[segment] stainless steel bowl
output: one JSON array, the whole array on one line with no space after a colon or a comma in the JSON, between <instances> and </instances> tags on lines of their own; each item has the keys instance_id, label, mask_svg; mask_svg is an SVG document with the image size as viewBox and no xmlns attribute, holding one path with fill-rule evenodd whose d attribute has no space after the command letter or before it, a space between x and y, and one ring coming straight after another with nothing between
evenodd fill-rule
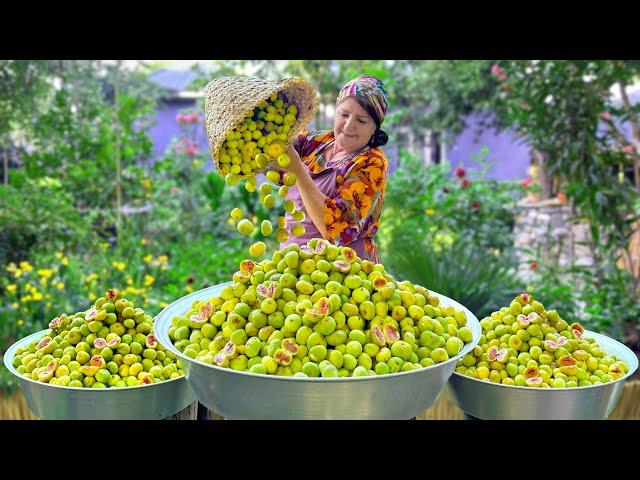
<instances>
[{"instance_id":1,"label":"stainless steel bowl","mask_svg":"<svg viewBox=\"0 0 640 480\"><path fill-rule=\"evenodd\" d=\"M598 333L585 331L585 336L594 338L604 351L627 363L629 370L625 375L615 381L593 386L571 388L545 389L502 385L476 379L454 372L447 385L446 394L451 401L467 414L481 419L492 420L509 420L513 419L532 420L542 419L549 420L599 420L606 419L615 406L622 392L624 382L629 378L638 367L638 360L633 351L617 341Z\"/></svg>"},{"instance_id":2,"label":"stainless steel bowl","mask_svg":"<svg viewBox=\"0 0 640 480\"><path fill-rule=\"evenodd\" d=\"M193 293L174 302L159 314L155 322L155 335L163 345L184 360L186 377L199 402L218 414L231 419L408 419L421 413L434 403L453 371L457 360L473 348L479 341L481 330L478 320L468 309L447 297L435 293L443 305L451 305L466 312L469 327L473 330L473 340L456 356L443 363L420 369L388 375L344 378L309 378L287 377L240 372L200 362L184 355L174 347L168 336L172 318L185 313L194 301L208 299L218 294L228 283L210 287Z\"/></svg>"},{"instance_id":3,"label":"stainless steel bowl","mask_svg":"<svg viewBox=\"0 0 640 480\"><path fill-rule=\"evenodd\" d=\"M26 378L17 372L12 363L16 350L42 338L48 330L44 330L33 334L13 344L5 354L4 363L7 369L19 378L19 385L32 412L42 419L55 420L59 419L70 420L90 419L95 420L122 420L135 419L142 420L161 419L171 416L184 409L196 400L184 377L141 386L120 388L96 389L52 385Z\"/></svg>"}]
</instances>

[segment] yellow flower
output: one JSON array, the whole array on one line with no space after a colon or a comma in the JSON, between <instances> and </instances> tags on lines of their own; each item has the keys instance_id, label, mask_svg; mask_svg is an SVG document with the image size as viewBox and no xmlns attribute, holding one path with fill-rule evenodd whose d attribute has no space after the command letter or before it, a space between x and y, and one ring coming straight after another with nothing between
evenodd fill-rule
<instances>
[{"instance_id":1,"label":"yellow flower","mask_svg":"<svg viewBox=\"0 0 640 480\"><path fill-rule=\"evenodd\" d=\"M157 259L158 263L163 264L168 262L168 256L164 255L160 255Z\"/></svg>"},{"instance_id":2,"label":"yellow flower","mask_svg":"<svg viewBox=\"0 0 640 480\"><path fill-rule=\"evenodd\" d=\"M62 258L63 257L63 253L61 252L57 252L56 251L55 256L58 260Z\"/></svg>"},{"instance_id":3,"label":"yellow flower","mask_svg":"<svg viewBox=\"0 0 640 480\"><path fill-rule=\"evenodd\" d=\"M60 290L64 289L65 285L63 282L59 282L55 285L58 290Z\"/></svg>"},{"instance_id":4,"label":"yellow flower","mask_svg":"<svg viewBox=\"0 0 640 480\"><path fill-rule=\"evenodd\" d=\"M6 270L9 272L14 272L16 270L16 266L15 263L11 262L11 264L10 262L6 268Z\"/></svg>"},{"instance_id":5,"label":"yellow flower","mask_svg":"<svg viewBox=\"0 0 640 480\"><path fill-rule=\"evenodd\" d=\"M33 293L33 301L41 301L43 297L41 293L36 291L36 292Z\"/></svg>"},{"instance_id":6,"label":"yellow flower","mask_svg":"<svg viewBox=\"0 0 640 480\"><path fill-rule=\"evenodd\" d=\"M430 208L428 209L426 209L425 212L427 215L431 216L435 214L435 210L434 210Z\"/></svg>"},{"instance_id":7,"label":"yellow flower","mask_svg":"<svg viewBox=\"0 0 640 480\"><path fill-rule=\"evenodd\" d=\"M132 278L129 277L126 281L127 285L132 285L133 283L133 282Z\"/></svg>"},{"instance_id":8,"label":"yellow flower","mask_svg":"<svg viewBox=\"0 0 640 480\"><path fill-rule=\"evenodd\" d=\"M140 183L145 187L143 188L149 189L151 188L152 182L149 178L146 178L140 181Z\"/></svg>"},{"instance_id":9,"label":"yellow flower","mask_svg":"<svg viewBox=\"0 0 640 480\"><path fill-rule=\"evenodd\" d=\"M155 278L154 277L149 275L145 275L144 280L144 284L145 286L149 286L153 284L155 280Z\"/></svg>"},{"instance_id":10,"label":"yellow flower","mask_svg":"<svg viewBox=\"0 0 640 480\"><path fill-rule=\"evenodd\" d=\"M69 264L69 260L67 256L64 256L61 261L61 264L66 266L67 265Z\"/></svg>"},{"instance_id":11,"label":"yellow flower","mask_svg":"<svg viewBox=\"0 0 640 480\"><path fill-rule=\"evenodd\" d=\"M153 256L150 254L149 254L144 257L143 256L143 261L147 264L151 263L153 259Z\"/></svg>"},{"instance_id":12,"label":"yellow flower","mask_svg":"<svg viewBox=\"0 0 640 480\"><path fill-rule=\"evenodd\" d=\"M103 251L107 249L109 247L109 243L107 242L103 242L99 244L99 246Z\"/></svg>"},{"instance_id":13,"label":"yellow flower","mask_svg":"<svg viewBox=\"0 0 640 480\"><path fill-rule=\"evenodd\" d=\"M112 261L112 266L117 269L117 270L122 271L125 269L126 265L126 263L122 262L118 262L114 261L113 263Z\"/></svg>"},{"instance_id":14,"label":"yellow flower","mask_svg":"<svg viewBox=\"0 0 640 480\"><path fill-rule=\"evenodd\" d=\"M21 261L19 265L25 272L28 272L34 269L33 268L27 261Z\"/></svg>"},{"instance_id":15,"label":"yellow flower","mask_svg":"<svg viewBox=\"0 0 640 480\"><path fill-rule=\"evenodd\" d=\"M11 293L13 293L15 292L17 287L16 284L8 284L6 288L7 291Z\"/></svg>"},{"instance_id":16,"label":"yellow flower","mask_svg":"<svg viewBox=\"0 0 640 480\"><path fill-rule=\"evenodd\" d=\"M85 283L89 283L90 282L98 279L98 275L94 273L91 274L85 277L84 281Z\"/></svg>"},{"instance_id":17,"label":"yellow flower","mask_svg":"<svg viewBox=\"0 0 640 480\"><path fill-rule=\"evenodd\" d=\"M160 302L160 308L164 308L163 309L167 307L169 304L166 302Z\"/></svg>"},{"instance_id":18,"label":"yellow flower","mask_svg":"<svg viewBox=\"0 0 640 480\"><path fill-rule=\"evenodd\" d=\"M51 308L52 304L48 302L47 304L46 302L46 307L47 309Z\"/></svg>"},{"instance_id":19,"label":"yellow flower","mask_svg":"<svg viewBox=\"0 0 640 480\"><path fill-rule=\"evenodd\" d=\"M42 286L47 286L48 282L48 281L47 277L41 277L39 281Z\"/></svg>"},{"instance_id":20,"label":"yellow flower","mask_svg":"<svg viewBox=\"0 0 640 480\"><path fill-rule=\"evenodd\" d=\"M18 277L22 276L23 270L19 268L15 270L14 274L15 278L20 278Z\"/></svg>"},{"instance_id":21,"label":"yellow flower","mask_svg":"<svg viewBox=\"0 0 640 480\"><path fill-rule=\"evenodd\" d=\"M94 301L98 298L97 297L92 291L90 294L89 292L89 301L93 302Z\"/></svg>"},{"instance_id":22,"label":"yellow flower","mask_svg":"<svg viewBox=\"0 0 640 480\"><path fill-rule=\"evenodd\" d=\"M193 292L193 288L190 286L186 286L185 288L185 292L186 291L189 293Z\"/></svg>"},{"instance_id":23,"label":"yellow flower","mask_svg":"<svg viewBox=\"0 0 640 480\"><path fill-rule=\"evenodd\" d=\"M17 310L19 308L19 304L16 302L15 302L11 304L11 306L13 310Z\"/></svg>"},{"instance_id":24,"label":"yellow flower","mask_svg":"<svg viewBox=\"0 0 640 480\"><path fill-rule=\"evenodd\" d=\"M29 302L32 298L32 296L30 295L26 295L22 297L21 296L21 300L24 304L25 303Z\"/></svg>"},{"instance_id":25,"label":"yellow flower","mask_svg":"<svg viewBox=\"0 0 640 480\"><path fill-rule=\"evenodd\" d=\"M24 321L23 319L19 319L17 322L18 326L20 326L24 325Z\"/></svg>"},{"instance_id":26,"label":"yellow flower","mask_svg":"<svg viewBox=\"0 0 640 480\"><path fill-rule=\"evenodd\" d=\"M41 269L37 270L38 275L39 275L46 278L52 277L51 276L53 272L51 269Z\"/></svg>"}]
</instances>

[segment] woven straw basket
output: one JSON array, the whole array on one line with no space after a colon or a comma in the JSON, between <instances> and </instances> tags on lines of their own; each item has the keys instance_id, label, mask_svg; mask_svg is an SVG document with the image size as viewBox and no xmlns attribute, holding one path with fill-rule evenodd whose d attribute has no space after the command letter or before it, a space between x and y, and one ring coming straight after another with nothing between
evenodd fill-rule
<instances>
[{"instance_id":1,"label":"woven straw basket","mask_svg":"<svg viewBox=\"0 0 640 480\"><path fill-rule=\"evenodd\" d=\"M289 142L304 129L314 116L318 107L317 95L314 88L309 82L297 77L284 79L278 82L249 77L235 76L233 77L219 77L212 81L204 87L205 104L206 128L210 146L210 151L217 171L221 174L218 153L225 139L226 135L242 122L246 114L275 92L280 92L285 96L287 102L295 104L298 110L297 119L289 133Z\"/></svg>"}]
</instances>

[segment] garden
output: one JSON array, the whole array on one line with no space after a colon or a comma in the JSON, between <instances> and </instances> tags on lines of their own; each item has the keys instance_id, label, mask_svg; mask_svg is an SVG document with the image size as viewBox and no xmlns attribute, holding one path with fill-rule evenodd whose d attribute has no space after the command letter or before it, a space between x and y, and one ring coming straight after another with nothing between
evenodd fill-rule
<instances>
[{"instance_id":1,"label":"garden","mask_svg":"<svg viewBox=\"0 0 640 480\"><path fill-rule=\"evenodd\" d=\"M194 66L190 90L199 92L216 77L243 75L275 81L294 76L303 78L318 91L318 111L308 128L332 129L335 98L342 85L358 75L373 75L385 82L391 105L383 126L391 139L384 149L389 162L384 208L376 238L381 262L389 274L455 300L481 320L495 313L525 291L567 321L616 340L640 356L640 97L635 101L640 62L604 60L360 61L334 60L226 61ZM157 65L141 62L133 66L117 61L1 60L0 75L0 357L18 340L48 327L53 318L86 310L113 288L152 318L184 296L230 281L254 242L264 242L269 253L279 248L275 238L258 230L249 236L240 234L228 212L238 206L255 225L267 220L276 226L281 202L269 209L240 185L229 186L215 168L209 151L195 142L206 120L202 95L174 118L175 133L162 154L156 156L151 132L166 93L148 78ZM488 132L507 132L530 152L520 175L498 175L512 160L481 144L468 151L464 163L447 158L458 136L471 128L477 137ZM17 377L0 363L0 418L31 418L23 403ZM615 418L640 418L637 372L627 383ZM460 418L460 412L451 410L439 418ZM419 418L438 418L431 411Z\"/></svg>"}]
</instances>

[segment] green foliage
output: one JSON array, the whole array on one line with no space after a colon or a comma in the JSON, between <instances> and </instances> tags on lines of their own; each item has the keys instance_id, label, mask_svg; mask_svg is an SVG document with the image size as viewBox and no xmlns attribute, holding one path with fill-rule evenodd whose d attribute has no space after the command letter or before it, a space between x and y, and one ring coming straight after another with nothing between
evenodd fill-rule
<instances>
[{"instance_id":1,"label":"green foliage","mask_svg":"<svg viewBox=\"0 0 640 480\"><path fill-rule=\"evenodd\" d=\"M28 258L33 250L49 248L65 244L73 248L87 242L90 236L91 226L81 212L73 206L73 196L65 189L60 181L54 178L44 177L37 180L24 179L19 188L9 185L0 185L0 218L2 222L0 233L0 266Z\"/></svg>"},{"instance_id":2,"label":"green foliage","mask_svg":"<svg viewBox=\"0 0 640 480\"><path fill-rule=\"evenodd\" d=\"M402 280L407 279L415 283L454 299L468 308L480 319L508 303L514 296L523 291L513 272L514 265L495 254L491 255L466 242L457 242L436 250L431 243L424 241L416 243L402 239L386 255L386 266L393 275Z\"/></svg>"},{"instance_id":3,"label":"green foliage","mask_svg":"<svg viewBox=\"0 0 640 480\"><path fill-rule=\"evenodd\" d=\"M638 326L638 317L634 315L638 308L640 293L640 280L625 274L617 265L620 256L629 252L629 239L638 227L639 213L634 204L637 198L640 178L625 176L624 170L638 167L638 152L634 152L621 130L621 122L637 122L640 117L640 105L615 105L609 92L614 85L623 90L638 76L638 62L594 60L586 61L538 61L520 60L499 62L497 81L501 83L502 99L497 108L503 124L514 126L528 143L543 153L548 171L568 181L566 191L579 215L589 222L591 238L590 249L596 265L589 272L593 278L586 283L594 284L597 291L584 292L583 299L587 308L584 314L598 326L619 332L624 324L631 322ZM600 307L592 307L587 298L592 298ZM617 311L613 302L626 306ZM609 328L606 321L618 323Z\"/></svg>"},{"instance_id":4,"label":"green foliage","mask_svg":"<svg viewBox=\"0 0 640 480\"><path fill-rule=\"evenodd\" d=\"M521 290L514 274L515 262L512 255L515 194L519 186L509 183L486 180L488 150L484 148L474 159L480 168L453 175L449 164L431 164L426 166L410 155L402 154L402 167L396 170L388 181L382 223L376 239L380 239L382 261L388 269L400 278L407 279L455 299L481 317L502 306Z\"/></svg>"},{"instance_id":5,"label":"green foliage","mask_svg":"<svg viewBox=\"0 0 640 480\"><path fill-rule=\"evenodd\" d=\"M513 244L514 209L518 186L512 183L486 179L486 174L491 166L488 149L484 148L473 158L479 167L466 172L462 178L452 175L451 165L447 163L423 165L418 158L401 152L402 166L393 173L388 180L383 213L379 232L376 238L380 240L383 253L393 249L396 241L403 236L418 241L423 239L435 245L460 240L469 241L486 250L497 250L509 254Z\"/></svg>"}]
</instances>

